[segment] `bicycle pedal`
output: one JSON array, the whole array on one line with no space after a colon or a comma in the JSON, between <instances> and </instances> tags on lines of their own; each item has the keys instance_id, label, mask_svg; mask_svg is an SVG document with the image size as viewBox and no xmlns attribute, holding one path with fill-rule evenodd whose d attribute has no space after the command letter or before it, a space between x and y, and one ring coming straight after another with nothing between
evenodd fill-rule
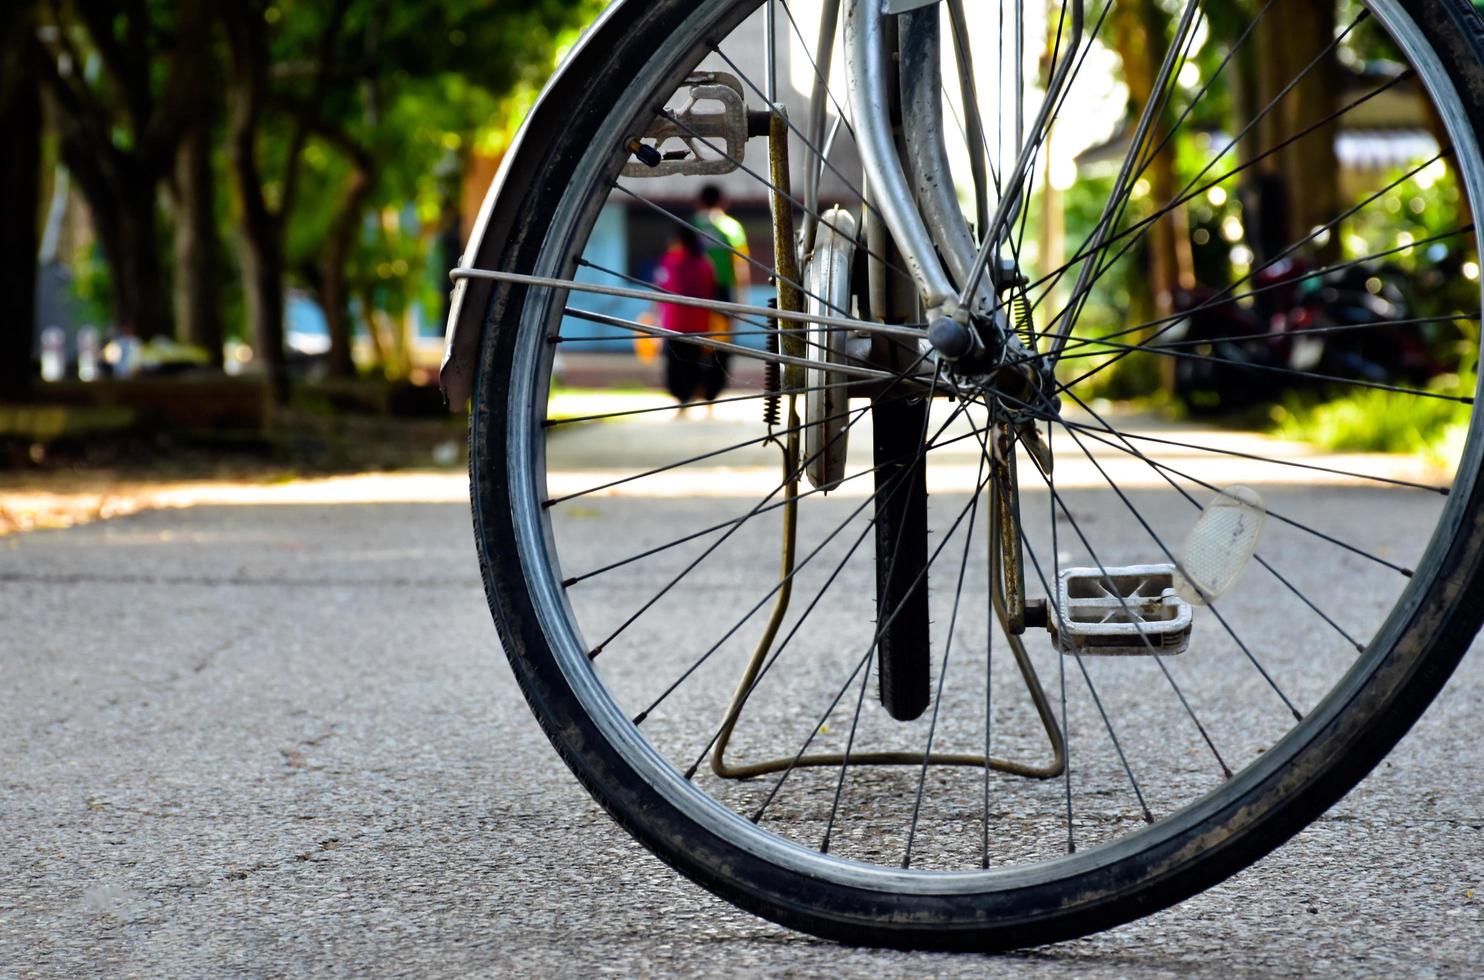
<instances>
[{"instance_id":1,"label":"bicycle pedal","mask_svg":"<svg viewBox=\"0 0 1484 980\"><path fill-rule=\"evenodd\" d=\"M719 176L737 171L745 155L749 131L748 113L741 81L734 75L724 72L694 72L686 79L684 103L676 111L665 110L658 114L641 135L626 140L625 147L633 159L625 164L623 176L629 178L650 178L674 176Z\"/></svg>"},{"instance_id":2,"label":"bicycle pedal","mask_svg":"<svg viewBox=\"0 0 1484 980\"><path fill-rule=\"evenodd\" d=\"M1055 615L1048 617L1048 628L1058 649L1076 654L1105 656L1176 655L1188 648L1192 625L1192 606L1178 593L1175 565L1163 564L1105 568L1074 568L1061 571Z\"/></svg>"}]
</instances>

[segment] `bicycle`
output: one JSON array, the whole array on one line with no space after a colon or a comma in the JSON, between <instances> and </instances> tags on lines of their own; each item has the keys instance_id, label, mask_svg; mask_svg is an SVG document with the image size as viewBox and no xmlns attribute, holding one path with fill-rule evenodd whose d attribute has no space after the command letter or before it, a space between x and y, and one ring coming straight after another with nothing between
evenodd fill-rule
<instances>
[{"instance_id":1,"label":"bicycle","mask_svg":"<svg viewBox=\"0 0 1484 980\"><path fill-rule=\"evenodd\" d=\"M1236 110L1241 65L1279 66L1281 4L1175 4L1148 37L1145 94L1109 142L1116 165L1071 247L1054 255L1056 141L1098 122L1112 5L1066 0L1046 12L949 0L820 0L806 18L803 0L622 0L603 14L546 89L497 177L457 270L443 385L454 405L470 404L474 530L490 606L517 681L561 757L616 821L665 862L735 905L794 928L845 942L916 948L1004 949L1084 935L1159 910L1230 876L1294 835L1359 782L1420 716L1470 644L1484 615L1481 431L1474 405L1479 289L1426 320L1459 349L1456 384L1331 377L1285 364L1230 367L1450 405L1464 440L1445 464L1320 460L1232 442L1216 430L1143 430L1088 394L1123 362L1219 359L1209 346L1167 336L1191 310L1131 312L1106 284L1145 248L1183 247L1166 229L1203 212L1237 217L1229 277L1202 304L1253 303L1253 278L1296 255L1320 274L1445 247L1479 275L1472 215L1484 189L1478 138L1484 118L1484 24L1463 0L1340 2L1288 78L1260 81L1271 99ZM659 428L668 406L555 413L551 361L564 344L613 345L659 334L632 311L655 301L702 304L733 319L730 339L695 337L767 368L762 389L716 399L722 422ZM746 257L774 304L666 297L624 264L597 229L609 220L679 224L699 182L724 178L768 201L772 258ZM1337 131L1384 98L1406 100L1436 149L1359 189L1324 182L1318 198L1230 210L1251 176L1336 159ZM1352 99L1332 74L1365 43L1400 60ZM1402 233L1387 199L1422 185L1447 189L1427 211L1438 234ZM601 505L626 533L595 536L584 522ZM1386 508L1388 522L1349 521L1353 501Z\"/></svg>"}]
</instances>

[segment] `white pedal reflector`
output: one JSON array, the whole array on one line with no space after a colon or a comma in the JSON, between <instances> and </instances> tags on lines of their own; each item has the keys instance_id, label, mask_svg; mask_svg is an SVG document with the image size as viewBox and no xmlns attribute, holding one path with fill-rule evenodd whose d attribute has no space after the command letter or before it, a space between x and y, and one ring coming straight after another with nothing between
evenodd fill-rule
<instances>
[{"instance_id":1,"label":"white pedal reflector","mask_svg":"<svg viewBox=\"0 0 1484 980\"><path fill-rule=\"evenodd\" d=\"M1178 594L1189 603L1203 605L1226 594L1232 588L1255 553L1266 518L1263 500L1255 490L1244 486L1233 486L1222 491L1206 506L1200 518L1185 539L1180 556L1176 587Z\"/></svg>"}]
</instances>

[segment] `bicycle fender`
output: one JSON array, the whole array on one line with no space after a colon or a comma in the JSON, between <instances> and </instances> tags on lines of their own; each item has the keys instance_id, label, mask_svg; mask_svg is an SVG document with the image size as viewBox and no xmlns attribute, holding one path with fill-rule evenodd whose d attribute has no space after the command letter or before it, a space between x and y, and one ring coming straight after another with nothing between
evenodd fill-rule
<instances>
[{"instance_id":1,"label":"bicycle fender","mask_svg":"<svg viewBox=\"0 0 1484 980\"><path fill-rule=\"evenodd\" d=\"M509 236L521 201L501 193L514 176L537 173L543 168L553 142L564 127L564 109L573 103L584 79L591 79L614 46L612 39L623 36L650 6L645 0L616 0L586 29L543 90L508 149L485 196L458 266L495 269L499 254ZM494 284L488 280L461 279L454 283L446 328L444 357L440 371L440 384L446 404L453 412L463 412L472 396L480 342L486 325L485 318Z\"/></svg>"}]
</instances>

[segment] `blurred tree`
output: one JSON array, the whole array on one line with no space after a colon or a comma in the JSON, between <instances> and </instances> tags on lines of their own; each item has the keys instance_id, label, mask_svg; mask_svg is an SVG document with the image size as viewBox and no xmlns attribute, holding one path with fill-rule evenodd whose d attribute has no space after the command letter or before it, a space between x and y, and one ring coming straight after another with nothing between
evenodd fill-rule
<instances>
[{"instance_id":1,"label":"blurred tree","mask_svg":"<svg viewBox=\"0 0 1484 980\"><path fill-rule=\"evenodd\" d=\"M0 7L0 186L6 189L0 196L0 397L22 396L32 381L39 214L36 210L39 196L42 122L39 94L30 80L34 76L33 49L25 40L35 32L35 4L22 0Z\"/></svg>"},{"instance_id":2,"label":"blurred tree","mask_svg":"<svg viewBox=\"0 0 1484 980\"><path fill-rule=\"evenodd\" d=\"M281 363L281 310L287 272L314 291L326 314L331 338L331 372L351 374L352 299L357 296L373 335L376 311L396 318L419 292L448 201L456 198L471 135L488 126L510 89L545 74L566 31L597 11L595 0L452 0L434 5L392 0L233 0L224 13L232 53L233 171L243 211L244 266L257 342L270 363Z\"/></svg>"},{"instance_id":3,"label":"blurred tree","mask_svg":"<svg viewBox=\"0 0 1484 980\"><path fill-rule=\"evenodd\" d=\"M1159 72L1172 41L1172 18L1157 0L1139 0L1115 6L1112 22L1114 43L1120 56L1130 101L1129 120L1136 120L1154 99L1156 115L1145 146L1139 147L1138 167L1145 167L1143 179L1150 198L1159 208L1175 199L1179 189L1175 176L1176 142L1166 139L1172 123L1171 96L1154 91ZM1150 227L1146 249L1148 276L1148 307L1131 312L1136 321L1167 317L1173 312L1175 292L1192 287L1193 281L1188 221L1184 207L1176 207ZM1160 149L1151 159L1147 154L1154 148ZM1178 87L1178 79L1172 77L1169 85Z\"/></svg>"},{"instance_id":4,"label":"blurred tree","mask_svg":"<svg viewBox=\"0 0 1484 980\"><path fill-rule=\"evenodd\" d=\"M186 128L179 143L170 184L172 203L176 332L180 340L205 349L214 366L222 366L225 335L220 284L221 264L214 154L220 109L215 93L219 90L220 72L212 45L203 45L182 56L198 60L192 73L204 83L189 95Z\"/></svg>"},{"instance_id":5,"label":"blurred tree","mask_svg":"<svg viewBox=\"0 0 1484 980\"><path fill-rule=\"evenodd\" d=\"M1333 43L1338 25L1334 0L1285 0L1268 8L1252 40L1258 53L1247 64L1255 69L1252 117L1276 101L1254 129L1253 140L1260 152L1277 145L1334 114L1339 107L1343 68ZM1248 215L1249 242L1259 262L1266 262L1278 251L1308 236L1311 230L1334 220L1342 210L1335 143L1338 122L1330 122L1258 163L1248 173L1244 199L1253 203ZM1339 255L1339 234L1331 234L1310 249L1324 262Z\"/></svg>"},{"instance_id":6,"label":"blurred tree","mask_svg":"<svg viewBox=\"0 0 1484 980\"><path fill-rule=\"evenodd\" d=\"M284 11L261 0L234 0L222 8L233 61L228 88L232 111L231 156L235 186L242 212L241 260L246 289L248 315L255 353L280 388L285 379L284 310L284 231L286 219L296 206L305 146L327 92L350 0L332 0L331 4L296 3L290 12L292 28L273 32L271 27L284 21ZM270 68L282 64L297 96L286 145L275 169L261 159L260 141L271 99ZM287 34L287 39L276 52L272 40Z\"/></svg>"},{"instance_id":7,"label":"blurred tree","mask_svg":"<svg viewBox=\"0 0 1484 980\"><path fill-rule=\"evenodd\" d=\"M36 64L60 138L61 158L88 202L94 226L110 267L115 315L121 328L145 338L168 334L171 328L165 256L158 220L158 194L162 182L172 170L181 141L194 124L208 78L203 75L213 22L209 0L107 2L103 0L58 0L40 10L41 28L35 34Z\"/></svg>"}]
</instances>

